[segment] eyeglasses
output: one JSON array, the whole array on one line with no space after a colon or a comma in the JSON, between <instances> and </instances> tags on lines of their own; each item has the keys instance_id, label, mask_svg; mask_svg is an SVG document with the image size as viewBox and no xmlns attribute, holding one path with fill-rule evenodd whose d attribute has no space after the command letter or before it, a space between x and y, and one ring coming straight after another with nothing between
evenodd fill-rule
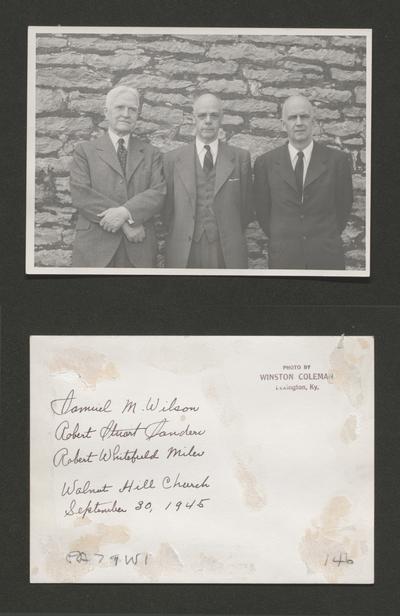
<instances>
[{"instance_id":1,"label":"eyeglasses","mask_svg":"<svg viewBox=\"0 0 400 616\"><path fill-rule=\"evenodd\" d=\"M297 114L295 115L291 115L287 116L287 120L290 121L298 121L298 120L302 121L306 121L310 119L312 115L308 114Z\"/></svg>"}]
</instances>

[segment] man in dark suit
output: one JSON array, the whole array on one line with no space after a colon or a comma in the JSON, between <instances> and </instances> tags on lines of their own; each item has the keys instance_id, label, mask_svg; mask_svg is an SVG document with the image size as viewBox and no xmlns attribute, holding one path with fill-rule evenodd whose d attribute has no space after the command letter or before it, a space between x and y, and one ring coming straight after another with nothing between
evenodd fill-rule
<instances>
[{"instance_id":1,"label":"man in dark suit","mask_svg":"<svg viewBox=\"0 0 400 616\"><path fill-rule=\"evenodd\" d=\"M282 120L288 135L288 143L259 157L255 162L254 173L254 184L257 218L269 241L269 268L274 269L291 269L340 270L345 267L341 234L346 224L352 205L352 189L351 166L345 153L314 142L312 138L313 122L313 107L305 97L299 95L288 98L283 106Z\"/></svg>"},{"instance_id":2,"label":"man in dark suit","mask_svg":"<svg viewBox=\"0 0 400 616\"><path fill-rule=\"evenodd\" d=\"M108 133L99 139L78 144L75 151L71 168L71 190L72 202L79 212L71 266L80 267L155 267L157 245L152 216L161 210L165 198L166 188L163 176L161 155L156 149L132 135L139 111L139 95L135 89L124 86L111 89L106 98L105 114L108 121Z\"/></svg>"},{"instance_id":3,"label":"man in dark suit","mask_svg":"<svg viewBox=\"0 0 400 616\"><path fill-rule=\"evenodd\" d=\"M221 101L213 94L204 94L196 99L194 103L195 142L166 154L164 161L164 170L167 183L167 196L165 215L169 230L166 247L166 267L175 268L205 268L209 269L224 268L248 268L247 250L244 232L252 216L252 182L250 156L247 151L227 145L217 139L223 116Z\"/></svg>"}]
</instances>

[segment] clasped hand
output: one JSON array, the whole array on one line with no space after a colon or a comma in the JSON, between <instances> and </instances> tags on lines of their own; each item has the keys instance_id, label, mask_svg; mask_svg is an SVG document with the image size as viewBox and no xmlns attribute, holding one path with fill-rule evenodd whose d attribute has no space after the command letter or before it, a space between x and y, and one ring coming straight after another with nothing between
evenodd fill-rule
<instances>
[{"instance_id":1,"label":"clasped hand","mask_svg":"<svg viewBox=\"0 0 400 616\"><path fill-rule=\"evenodd\" d=\"M120 229L122 225L126 222L129 216L129 211L123 206L107 209L98 215L101 219L99 223L102 228L106 231L114 233Z\"/></svg>"},{"instance_id":2,"label":"clasped hand","mask_svg":"<svg viewBox=\"0 0 400 616\"><path fill-rule=\"evenodd\" d=\"M142 242L145 238L146 235L145 230L143 225L134 226L130 226L128 223L124 223L122 228L125 235L129 242L138 243Z\"/></svg>"}]
</instances>

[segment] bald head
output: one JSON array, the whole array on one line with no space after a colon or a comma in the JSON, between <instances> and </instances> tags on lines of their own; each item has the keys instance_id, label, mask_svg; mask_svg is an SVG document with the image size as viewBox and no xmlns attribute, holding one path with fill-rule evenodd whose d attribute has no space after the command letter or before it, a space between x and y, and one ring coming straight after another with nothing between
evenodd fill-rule
<instances>
[{"instance_id":1,"label":"bald head","mask_svg":"<svg viewBox=\"0 0 400 616\"><path fill-rule=\"evenodd\" d=\"M309 145L312 141L313 121L314 111L311 102L305 97L301 95L295 95L288 98L285 102L282 109L282 123L288 135L289 141L296 149L303 149Z\"/></svg>"},{"instance_id":2,"label":"bald head","mask_svg":"<svg viewBox=\"0 0 400 616\"><path fill-rule=\"evenodd\" d=\"M201 141L206 144L210 143L217 139L223 116L222 103L220 99L211 93L206 93L195 99L193 106L193 112L196 136Z\"/></svg>"},{"instance_id":3,"label":"bald head","mask_svg":"<svg viewBox=\"0 0 400 616\"><path fill-rule=\"evenodd\" d=\"M205 93L197 97L194 101L193 106L193 110L195 114L199 106L201 107L205 105L213 105L218 107L222 114L222 101L218 97L213 94L209 93Z\"/></svg>"}]
</instances>

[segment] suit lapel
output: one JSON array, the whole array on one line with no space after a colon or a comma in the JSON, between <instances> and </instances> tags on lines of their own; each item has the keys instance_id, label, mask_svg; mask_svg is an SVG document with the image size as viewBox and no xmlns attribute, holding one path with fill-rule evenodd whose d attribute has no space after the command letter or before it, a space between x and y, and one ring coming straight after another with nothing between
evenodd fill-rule
<instances>
[{"instance_id":1,"label":"suit lapel","mask_svg":"<svg viewBox=\"0 0 400 616\"><path fill-rule=\"evenodd\" d=\"M129 146L126 167L126 174L124 175L115 149L108 134L100 138L97 143L96 148L100 157L122 177L126 177L127 184L144 156L144 148L140 141L131 135L129 142Z\"/></svg>"},{"instance_id":2,"label":"suit lapel","mask_svg":"<svg viewBox=\"0 0 400 616\"><path fill-rule=\"evenodd\" d=\"M195 151L195 144L192 144L183 149L177 160L176 165L177 170L180 176L193 205L194 207L196 200L196 188L195 165L195 156L197 155Z\"/></svg>"},{"instance_id":3,"label":"suit lapel","mask_svg":"<svg viewBox=\"0 0 400 616\"><path fill-rule=\"evenodd\" d=\"M234 155L224 143L220 142L219 143L218 153L216 163L216 178L215 183L214 196L216 195L223 185L231 175L231 174L234 169Z\"/></svg>"},{"instance_id":4,"label":"suit lapel","mask_svg":"<svg viewBox=\"0 0 400 616\"><path fill-rule=\"evenodd\" d=\"M326 158L315 141L314 144L304 184L304 188L316 180L321 174L325 172L327 167L326 162Z\"/></svg>"},{"instance_id":5,"label":"suit lapel","mask_svg":"<svg viewBox=\"0 0 400 616\"><path fill-rule=\"evenodd\" d=\"M115 149L110 138L108 134L98 139L96 146L97 151L99 156L122 177L124 176L117 154Z\"/></svg>"},{"instance_id":6,"label":"suit lapel","mask_svg":"<svg viewBox=\"0 0 400 616\"><path fill-rule=\"evenodd\" d=\"M127 161L126 166L126 179L128 185L130 179L143 158L144 158L144 148L142 143L132 135L129 140L129 145Z\"/></svg>"},{"instance_id":7,"label":"suit lapel","mask_svg":"<svg viewBox=\"0 0 400 616\"><path fill-rule=\"evenodd\" d=\"M297 192L297 188L296 184L295 177L289 154L288 146L286 143L281 149L280 156L276 159L276 163L278 171L283 180L287 183Z\"/></svg>"}]
</instances>

